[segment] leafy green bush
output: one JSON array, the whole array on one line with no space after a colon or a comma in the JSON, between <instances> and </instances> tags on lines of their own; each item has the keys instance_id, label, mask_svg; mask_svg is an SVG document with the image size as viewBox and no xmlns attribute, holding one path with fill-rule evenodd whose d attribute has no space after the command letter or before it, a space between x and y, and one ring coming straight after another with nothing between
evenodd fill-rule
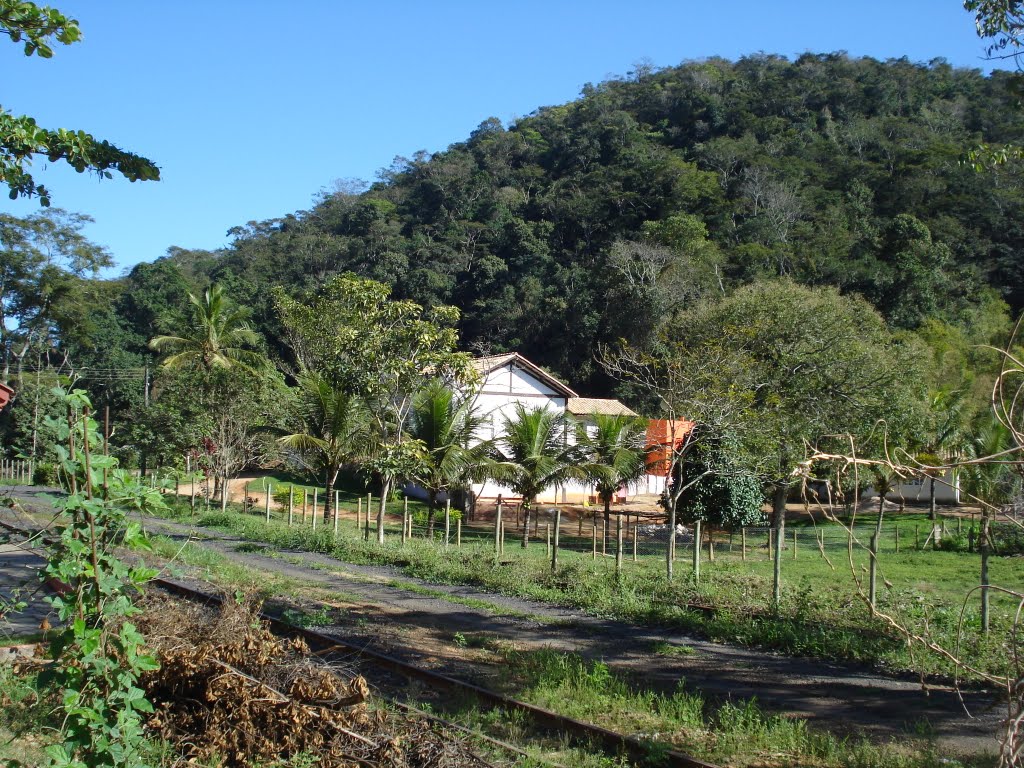
<instances>
[{"instance_id":1,"label":"leafy green bush","mask_svg":"<svg viewBox=\"0 0 1024 768\"><path fill-rule=\"evenodd\" d=\"M272 495L273 500L284 509L288 509L289 499L291 495L292 506L296 508L300 508L302 504L304 491L302 487L291 484L287 485L281 484L274 489Z\"/></svg>"},{"instance_id":2,"label":"leafy green bush","mask_svg":"<svg viewBox=\"0 0 1024 768\"><path fill-rule=\"evenodd\" d=\"M40 462L35 465L33 472L32 481L34 485L45 486L53 485L57 480L56 466L51 463L47 462Z\"/></svg>"}]
</instances>

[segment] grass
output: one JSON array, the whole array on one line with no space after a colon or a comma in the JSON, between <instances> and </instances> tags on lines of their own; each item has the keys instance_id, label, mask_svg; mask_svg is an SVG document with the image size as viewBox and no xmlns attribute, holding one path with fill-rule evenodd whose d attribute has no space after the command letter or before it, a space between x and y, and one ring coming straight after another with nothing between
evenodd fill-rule
<instances>
[{"instance_id":1,"label":"grass","mask_svg":"<svg viewBox=\"0 0 1024 768\"><path fill-rule=\"evenodd\" d=\"M771 564L766 553L752 548L746 562L720 545L715 562L704 562L699 584L690 577L687 552L681 553L676 565L678 576L671 584L664 578L664 562L658 556L642 556L616 576L609 558L592 559L587 552L562 551L557 572L551 571L543 541L525 550L508 540L503 558L495 560L489 531L464 529L464 547L445 549L418 537L402 546L394 529L383 546L363 540L350 521L344 521L337 539L330 529L293 526L231 511L199 516L197 522L284 550L320 552L350 563L398 565L406 575L438 583L475 585L494 592L580 608L596 615L699 632L713 639L763 647L794 654L874 664L893 669L950 676L953 666L931 653L911 652L901 637L873 618L855 587L853 573L866 585L866 554L855 548L851 568L845 542L834 525L827 549L832 567L820 555L809 531L796 559L786 556L783 561L784 595L777 614L770 609ZM881 588L879 606L948 648L960 641L963 657L994 673L1005 670L1005 645L1016 604L993 594L993 631L987 638L978 634L977 599L967 606L963 633L958 631L961 605L976 578L977 555L957 552L904 550L897 554L882 547L880 573L894 586ZM1024 584L1024 558L991 558L992 583ZM689 609L688 604L713 605L713 615ZM898 523L902 526L919 524L911 519Z\"/></svg>"},{"instance_id":2,"label":"grass","mask_svg":"<svg viewBox=\"0 0 1024 768\"><path fill-rule=\"evenodd\" d=\"M525 651L505 648L497 652L501 661L501 688L511 696L565 715L670 746L699 758L734 766L818 766L822 768L926 768L991 765L991 757L983 756L963 762L938 754L934 745L926 739L906 739L878 746L861 737L842 738L810 728L806 721L766 714L754 701L727 702L716 706L682 687L666 695L635 686L629 678L611 671L605 664L587 660L575 654L551 650ZM513 733L520 726L514 720L506 727Z\"/></svg>"},{"instance_id":3,"label":"grass","mask_svg":"<svg viewBox=\"0 0 1024 768\"><path fill-rule=\"evenodd\" d=\"M483 633L453 633L451 643L461 649L477 649L490 656L499 672L499 687L509 695L564 714L672 746L706 760L734 766L817 766L821 768L928 768L990 765L987 755L960 762L940 754L927 738L906 738L879 746L859 737L843 738L808 727L807 721L765 714L753 700L714 705L682 687L670 693L659 693L599 662L591 662L577 655L550 650L523 651ZM471 702L448 702L445 715L495 736L515 741L536 738L531 724L519 715L479 710ZM278 538L290 548L303 543L319 550L350 546L349 555L367 554L361 548L381 552L355 536L334 541L333 534L266 524L256 520L268 539ZM552 759L575 766L610 768L621 764L615 759L592 755L564 744L549 743L534 747L536 757L519 759L519 766L544 765ZM238 568L223 556L195 545L196 552L186 548L182 559L212 569L215 575ZM330 620L330 609L321 605L288 615L297 623L314 627ZM255 518L234 514L228 519L218 514L199 522L245 529ZM652 647L652 653L666 657L695 653L690 646L661 642ZM392 557L416 560L411 551L419 545L437 554L437 548L428 542L415 542L404 548L385 545ZM463 560L480 555L450 550L441 556ZM406 589L405 581L395 585ZM294 555L279 555L294 560Z\"/></svg>"}]
</instances>

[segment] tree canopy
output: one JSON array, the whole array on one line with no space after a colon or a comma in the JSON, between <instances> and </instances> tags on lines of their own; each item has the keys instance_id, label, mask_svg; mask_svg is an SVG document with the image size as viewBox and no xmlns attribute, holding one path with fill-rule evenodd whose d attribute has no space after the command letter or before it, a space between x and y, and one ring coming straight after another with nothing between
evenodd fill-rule
<instances>
[{"instance_id":1,"label":"tree canopy","mask_svg":"<svg viewBox=\"0 0 1024 768\"><path fill-rule=\"evenodd\" d=\"M11 200L20 196L37 197L43 206L50 206L50 194L45 187L37 183L29 171L34 156L45 157L49 162L64 161L78 172L92 171L102 178L111 178L111 171L117 171L130 181L159 180L159 170L153 162L143 157L120 149L108 141L98 139L82 130L48 129L39 126L32 117L12 114L0 106L0 181L8 186ZM55 9L24 0L0 0L0 34L8 36L13 43L24 43L25 56L53 57L53 44L69 45L79 41L82 35L78 23Z\"/></svg>"}]
</instances>

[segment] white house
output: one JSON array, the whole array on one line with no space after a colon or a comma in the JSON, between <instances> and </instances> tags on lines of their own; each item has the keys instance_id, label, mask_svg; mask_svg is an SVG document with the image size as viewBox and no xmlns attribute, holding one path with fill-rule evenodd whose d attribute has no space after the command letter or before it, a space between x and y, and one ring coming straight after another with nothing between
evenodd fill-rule
<instances>
[{"instance_id":1,"label":"white house","mask_svg":"<svg viewBox=\"0 0 1024 768\"><path fill-rule=\"evenodd\" d=\"M634 412L617 400L580 397L565 384L516 352L473 359L472 364L480 378L475 400L475 409L486 421L479 438L501 440L505 420L514 416L516 405L521 404L528 409L542 407L561 414L567 414L587 426L593 426L593 415L598 414L618 414L636 416ZM538 499L539 503L580 501L592 495L593 489L583 483L572 482L565 485L546 489ZM509 498L514 496L511 490L493 481L473 485L472 490L478 499ZM566 441L570 444L575 441L575 434L571 431L566 434Z\"/></svg>"}]
</instances>

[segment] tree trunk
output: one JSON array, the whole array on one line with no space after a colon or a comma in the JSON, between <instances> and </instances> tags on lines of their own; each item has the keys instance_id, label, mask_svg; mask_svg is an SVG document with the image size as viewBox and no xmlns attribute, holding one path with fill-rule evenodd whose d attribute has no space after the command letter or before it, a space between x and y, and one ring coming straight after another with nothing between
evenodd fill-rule
<instances>
[{"instance_id":1,"label":"tree trunk","mask_svg":"<svg viewBox=\"0 0 1024 768\"><path fill-rule=\"evenodd\" d=\"M327 498L325 506L325 522L329 519L337 518L340 514L340 510L337 505L334 490L338 475L340 472L340 467L336 467L332 470L328 470L325 483L325 490Z\"/></svg>"},{"instance_id":2,"label":"tree trunk","mask_svg":"<svg viewBox=\"0 0 1024 768\"><path fill-rule=\"evenodd\" d=\"M773 494L773 528L775 536L774 549L773 578L773 590L772 603L773 611L778 612L781 600L781 569L782 551L784 544L786 501L788 486L781 483L776 485Z\"/></svg>"},{"instance_id":3,"label":"tree trunk","mask_svg":"<svg viewBox=\"0 0 1024 768\"><path fill-rule=\"evenodd\" d=\"M432 540L434 531L434 523L436 504L436 493L432 491L428 493L428 507L427 530L427 538Z\"/></svg>"},{"instance_id":4,"label":"tree trunk","mask_svg":"<svg viewBox=\"0 0 1024 768\"><path fill-rule=\"evenodd\" d=\"M523 533L521 545L523 549L527 548L529 542L530 528L530 521L533 499L525 500L522 505L522 509L524 516L525 524L523 528Z\"/></svg>"}]
</instances>

